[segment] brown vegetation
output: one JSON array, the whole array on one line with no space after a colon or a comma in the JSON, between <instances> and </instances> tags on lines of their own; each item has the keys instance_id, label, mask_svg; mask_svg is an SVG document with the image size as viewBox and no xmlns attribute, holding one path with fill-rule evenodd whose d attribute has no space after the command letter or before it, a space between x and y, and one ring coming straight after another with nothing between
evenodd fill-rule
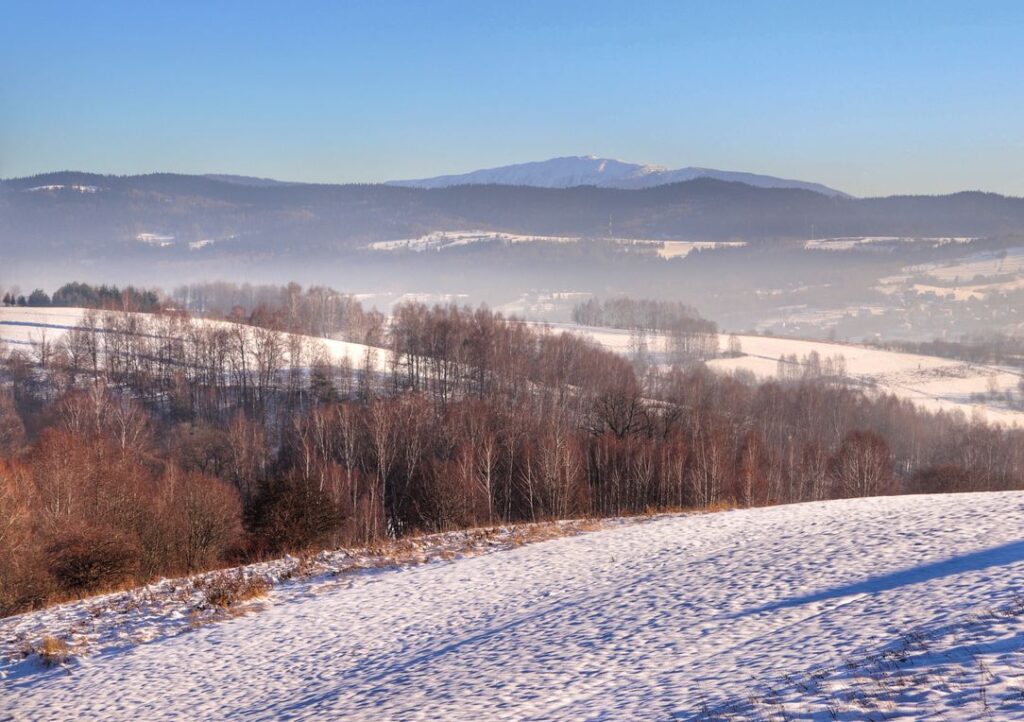
<instances>
[{"instance_id":1,"label":"brown vegetation","mask_svg":"<svg viewBox=\"0 0 1024 722\"><path fill-rule=\"evenodd\" d=\"M970 424L962 416L926 414L892 397L873 398L828 379L804 377L758 385L740 378L713 375L697 362L660 374L640 375L629 362L573 336L535 329L486 310L408 304L397 307L385 340L395 360L386 374L329 362L306 338L255 326L192 323L180 313L156 316L89 313L79 328L45 350L8 354L0 360L0 613L8 614L53 600L291 551L369 544L422 532L546 519L627 515L659 510L771 504L875 494L1020 488L1024 485L1024 436L1020 431ZM287 309L263 309L259 322L287 329Z\"/></svg>"},{"instance_id":2,"label":"brown vegetation","mask_svg":"<svg viewBox=\"0 0 1024 722\"><path fill-rule=\"evenodd\" d=\"M69 646L66 642L51 635L46 635L41 641L34 650L46 667L62 665L68 662L71 657L71 650Z\"/></svg>"},{"instance_id":3,"label":"brown vegetation","mask_svg":"<svg viewBox=\"0 0 1024 722\"><path fill-rule=\"evenodd\" d=\"M265 596L271 587L271 583L263 577L247 575L240 569L233 572L222 572L211 575L199 581L196 585L202 592L205 603L213 607L227 609L249 600Z\"/></svg>"}]
</instances>

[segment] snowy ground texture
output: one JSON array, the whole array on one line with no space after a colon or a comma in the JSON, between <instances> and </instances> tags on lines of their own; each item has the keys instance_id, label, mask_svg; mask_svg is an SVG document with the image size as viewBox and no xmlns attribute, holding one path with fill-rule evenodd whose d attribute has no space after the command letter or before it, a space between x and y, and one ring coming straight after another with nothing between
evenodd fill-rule
<instances>
[{"instance_id":1,"label":"snowy ground texture","mask_svg":"<svg viewBox=\"0 0 1024 722\"><path fill-rule=\"evenodd\" d=\"M250 614L57 667L24 669L0 684L0 719L257 719L493 719L1024 720L1024 493L1003 493L864 499L660 518L465 558L346 577L343 583L295 583L275 591ZM0 624L0 637L9 634L11 621Z\"/></svg>"}]
</instances>

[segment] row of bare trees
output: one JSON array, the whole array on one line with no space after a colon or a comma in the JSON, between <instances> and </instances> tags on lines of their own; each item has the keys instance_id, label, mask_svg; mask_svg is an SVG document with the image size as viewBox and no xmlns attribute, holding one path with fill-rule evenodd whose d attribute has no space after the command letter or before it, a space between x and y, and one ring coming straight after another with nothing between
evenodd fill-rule
<instances>
[{"instance_id":1,"label":"row of bare trees","mask_svg":"<svg viewBox=\"0 0 1024 722\"><path fill-rule=\"evenodd\" d=\"M710 360L719 353L718 325L700 316L696 309L680 302L619 297L601 300L591 299L573 308L572 318L578 324L630 330L630 354L640 366L647 364L651 335L661 336L667 357L673 364L684 365Z\"/></svg>"},{"instance_id":2,"label":"row of bare trees","mask_svg":"<svg viewBox=\"0 0 1024 722\"><path fill-rule=\"evenodd\" d=\"M641 377L627 361L568 334L556 335L481 308L398 306L380 354L389 364L338 362L307 338L257 327L190 320L180 315L88 314L77 329L30 351L4 354L0 395L0 611L7 613L60 597L287 551L356 544L428 530L585 515L622 515L664 509L773 504L888 493L1022 488L1024 484L1024 435L1019 431L971 423L960 415L926 414L892 397L877 397L811 376L764 384L712 373L699 365Z\"/></svg>"},{"instance_id":3,"label":"row of bare trees","mask_svg":"<svg viewBox=\"0 0 1024 722\"><path fill-rule=\"evenodd\" d=\"M366 310L355 297L324 286L312 286L304 289L300 284L268 285L237 284L226 282L204 282L181 286L172 293L171 302L178 309L208 318L223 319L317 337L338 338L373 344L380 344L385 319L377 310Z\"/></svg>"},{"instance_id":4,"label":"row of bare trees","mask_svg":"<svg viewBox=\"0 0 1024 722\"><path fill-rule=\"evenodd\" d=\"M696 309L680 302L617 297L602 300L592 299L577 305L573 310L572 317L575 322L582 325L597 326L625 329L642 329L648 331L669 332L673 331L688 332L718 333L716 323L703 318Z\"/></svg>"}]
</instances>

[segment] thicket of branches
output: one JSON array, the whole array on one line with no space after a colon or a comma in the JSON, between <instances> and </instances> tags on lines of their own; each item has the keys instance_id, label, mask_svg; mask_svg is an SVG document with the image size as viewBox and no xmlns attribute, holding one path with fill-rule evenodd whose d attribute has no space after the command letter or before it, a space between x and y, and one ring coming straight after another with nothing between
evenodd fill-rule
<instances>
[{"instance_id":1,"label":"thicket of branches","mask_svg":"<svg viewBox=\"0 0 1024 722\"><path fill-rule=\"evenodd\" d=\"M592 299L577 305L573 310L572 316L575 323L584 325L601 326L632 330L636 329L662 332L717 333L717 324L704 318L694 308L680 302L619 297L604 300Z\"/></svg>"},{"instance_id":2,"label":"thicket of branches","mask_svg":"<svg viewBox=\"0 0 1024 722\"><path fill-rule=\"evenodd\" d=\"M0 612L9 613L86 592L292 551L362 543L421 531L557 517L622 515L654 510L782 503L874 494L1019 488L1024 484L1024 439L1021 432L969 423L962 415L927 415L892 397L872 398L826 378L767 383L712 374L699 364L641 378L627 361L568 334L555 335L481 309L406 304L397 308L380 349L339 364L314 339L256 326L191 320L180 314L87 314L80 326L55 342L39 338L30 350L4 353L0 397Z\"/></svg>"},{"instance_id":3,"label":"thicket of branches","mask_svg":"<svg viewBox=\"0 0 1024 722\"><path fill-rule=\"evenodd\" d=\"M633 357L642 364L647 352L647 334L659 334L665 336L665 349L675 364L687 364L697 361L707 361L719 353L718 331L717 324L701 317L696 309L679 302L619 297L605 300L592 299L577 305L573 310L572 319L578 324L622 329L631 331L630 345Z\"/></svg>"},{"instance_id":4,"label":"thicket of branches","mask_svg":"<svg viewBox=\"0 0 1024 722\"><path fill-rule=\"evenodd\" d=\"M327 287L313 286L305 289L295 282L285 285L258 285L223 282L204 282L180 286L173 293L171 299L176 308L209 318L220 318L320 337L339 337L371 344L381 344L384 316L375 310L367 311L356 298Z\"/></svg>"}]
</instances>

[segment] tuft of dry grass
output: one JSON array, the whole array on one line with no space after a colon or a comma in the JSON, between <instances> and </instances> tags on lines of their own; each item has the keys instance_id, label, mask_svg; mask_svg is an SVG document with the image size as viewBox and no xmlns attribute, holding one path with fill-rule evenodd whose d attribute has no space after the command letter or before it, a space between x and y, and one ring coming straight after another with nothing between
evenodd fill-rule
<instances>
[{"instance_id":1,"label":"tuft of dry grass","mask_svg":"<svg viewBox=\"0 0 1024 722\"><path fill-rule=\"evenodd\" d=\"M272 585L269 580L261 576L248 576L239 570L234 572L223 572L214 574L197 581L195 586L202 591L204 601L206 605L223 609L227 609L249 600L266 596Z\"/></svg>"},{"instance_id":2,"label":"tuft of dry grass","mask_svg":"<svg viewBox=\"0 0 1024 722\"><path fill-rule=\"evenodd\" d=\"M45 666L49 667L62 665L68 662L71 658L71 650L68 644L63 640L51 635L46 635L35 648L36 653Z\"/></svg>"},{"instance_id":3,"label":"tuft of dry grass","mask_svg":"<svg viewBox=\"0 0 1024 722\"><path fill-rule=\"evenodd\" d=\"M519 546L598 530L603 527L601 520L595 519L585 519L561 523L536 523L510 527L510 543L514 546Z\"/></svg>"}]
</instances>

